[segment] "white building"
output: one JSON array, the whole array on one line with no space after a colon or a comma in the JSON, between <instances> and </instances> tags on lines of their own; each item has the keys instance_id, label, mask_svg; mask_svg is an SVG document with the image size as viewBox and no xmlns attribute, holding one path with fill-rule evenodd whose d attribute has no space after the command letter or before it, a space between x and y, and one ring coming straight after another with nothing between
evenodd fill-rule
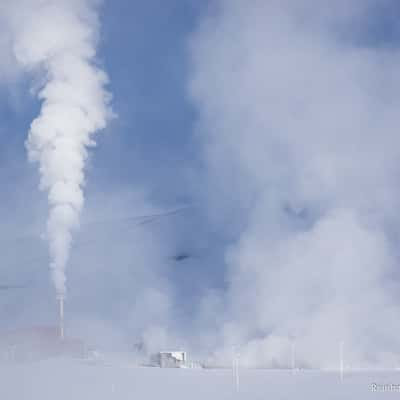
<instances>
[{"instance_id":1,"label":"white building","mask_svg":"<svg viewBox=\"0 0 400 400\"><path fill-rule=\"evenodd\" d=\"M159 353L159 364L161 368L180 368L186 365L187 358L186 353L187 352L179 351L164 351Z\"/></svg>"}]
</instances>

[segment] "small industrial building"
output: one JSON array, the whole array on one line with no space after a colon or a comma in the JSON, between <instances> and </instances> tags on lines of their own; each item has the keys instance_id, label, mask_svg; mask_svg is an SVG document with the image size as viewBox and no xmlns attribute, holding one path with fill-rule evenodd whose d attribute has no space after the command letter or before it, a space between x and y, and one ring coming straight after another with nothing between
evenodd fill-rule
<instances>
[{"instance_id":1,"label":"small industrial building","mask_svg":"<svg viewBox=\"0 0 400 400\"><path fill-rule=\"evenodd\" d=\"M69 338L61 339L58 327L31 327L33 328L21 329L5 333L0 333L0 361L32 361L56 357L66 357L81 358L86 356L87 350L84 342L78 339Z\"/></svg>"},{"instance_id":2,"label":"small industrial building","mask_svg":"<svg viewBox=\"0 0 400 400\"><path fill-rule=\"evenodd\" d=\"M182 351L164 351L159 353L159 366L162 368L181 368L185 366L186 364L187 359L186 352Z\"/></svg>"}]
</instances>

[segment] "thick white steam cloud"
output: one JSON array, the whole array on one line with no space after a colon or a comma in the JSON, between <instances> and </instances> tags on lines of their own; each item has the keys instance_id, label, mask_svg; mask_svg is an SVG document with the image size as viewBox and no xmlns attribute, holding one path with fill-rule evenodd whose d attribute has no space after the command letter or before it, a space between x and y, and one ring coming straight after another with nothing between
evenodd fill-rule
<instances>
[{"instance_id":1,"label":"thick white steam cloud","mask_svg":"<svg viewBox=\"0 0 400 400\"><path fill-rule=\"evenodd\" d=\"M39 162L41 179L40 188L48 192L49 214L47 226L47 236L49 243L52 277L58 295L64 295L66 290L65 270L69 255L73 231L78 227L80 214L84 202L83 187L85 182L84 171L89 147L94 145L93 135L105 127L111 112L108 106L110 97L105 88L108 76L96 66L96 47L98 36L98 18L92 2L83 0L18 0L7 6L13 34L13 47L16 59L22 67L38 76L38 98L43 102L40 114L32 123L26 145L30 161Z\"/></svg>"},{"instance_id":2,"label":"thick white steam cloud","mask_svg":"<svg viewBox=\"0 0 400 400\"><path fill-rule=\"evenodd\" d=\"M400 57L398 49L383 44L367 26L371 20L375 21L383 3L390 14L390 2L356 0L352 1L273 0L267 1L226 0L218 2L193 39L193 75L190 91L200 112L199 130L204 144L204 156L207 167L206 190L212 224L219 227L228 226L231 243L226 252L228 292L224 303L228 304L227 316L221 327L222 349L216 356L229 362L232 344L241 346L242 364L265 366L290 366L291 344L295 340L299 365L338 366L340 340L345 342L346 363L355 366L379 365L392 366L400 364L398 268L400 258L397 244L400 232L399 207L400 140L398 118L400 106Z\"/></svg>"}]
</instances>

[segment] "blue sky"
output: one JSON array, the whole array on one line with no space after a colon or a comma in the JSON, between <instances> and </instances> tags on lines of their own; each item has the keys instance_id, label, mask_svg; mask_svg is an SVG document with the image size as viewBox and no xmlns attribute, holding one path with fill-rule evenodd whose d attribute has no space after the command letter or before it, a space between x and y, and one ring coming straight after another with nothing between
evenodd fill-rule
<instances>
[{"instance_id":1,"label":"blue sky","mask_svg":"<svg viewBox=\"0 0 400 400\"><path fill-rule=\"evenodd\" d=\"M166 8L161 1L152 0L148 2L136 2L106 3L102 10L103 22L100 55L111 81L110 89L114 96L113 105L118 117L100 140L94 163L100 167L106 165L105 177L112 173L112 179L122 183L133 182L149 186L155 197L172 202L180 202L188 196L185 180L185 172L196 155L193 147L192 136L195 112L185 93L188 73L187 41L189 33L195 28L200 12L204 11L204 7L193 1L172 1ZM118 162L110 162L117 154Z\"/></svg>"}]
</instances>

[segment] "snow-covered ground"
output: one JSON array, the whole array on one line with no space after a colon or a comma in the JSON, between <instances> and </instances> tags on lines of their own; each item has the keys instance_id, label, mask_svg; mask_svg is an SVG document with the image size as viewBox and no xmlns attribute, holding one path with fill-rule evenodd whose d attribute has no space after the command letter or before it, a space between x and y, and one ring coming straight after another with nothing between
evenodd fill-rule
<instances>
[{"instance_id":1,"label":"snow-covered ground","mask_svg":"<svg viewBox=\"0 0 400 400\"><path fill-rule=\"evenodd\" d=\"M15 364L4 364L0 366L0 400L82 400L127 399L147 400L160 399L202 399L270 399L274 400L287 399L346 399L357 400L400 397L400 391L395 391L396 387L392 388L393 393L385 392L383 386L377 386L378 391L373 391L373 384L400 384L400 372L392 371L368 371L346 373L341 383L338 372L320 371L299 371L293 374L289 371L269 370L240 370L239 392L237 391L234 377L231 370L223 369L165 369L146 367L137 367L126 364L90 364L76 360L51 360L33 363Z\"/></svg>"}]
</instances>

